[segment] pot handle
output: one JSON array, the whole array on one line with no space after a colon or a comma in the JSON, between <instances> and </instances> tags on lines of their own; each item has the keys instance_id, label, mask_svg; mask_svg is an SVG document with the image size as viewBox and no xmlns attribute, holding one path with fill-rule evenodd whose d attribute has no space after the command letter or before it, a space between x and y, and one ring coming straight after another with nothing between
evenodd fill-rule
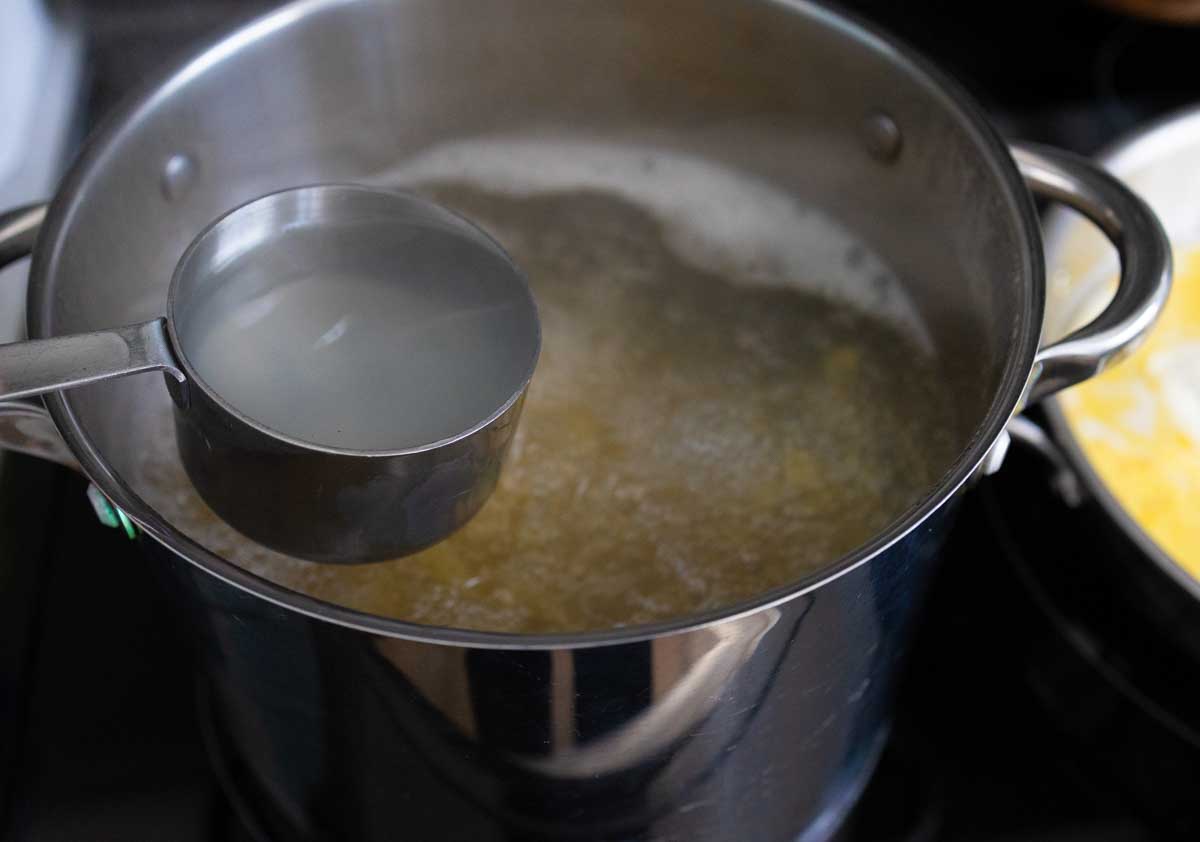
<instances>
[{"instance_id":1,"label":"pot handle","mask_svg":"<svg viewBox=\"0 0 1200 842\"><path fill-rule=\"evenodd\" d=\"M1117 292L1105 310L1093 321L1063 339L1041 348L1036 356L1026 403L1033 403L1053 393L1094 376L1138 346L1165 306L1171 284L1172 262L1169 242L1160 222L1146 203L1117 179L1082 156L1042 146L1021 144L1012 147L1013 157L1034 195L1060 202L1082 213L1110 240L1117 250L1122 268Z\"/></svg>"},{"instance_id":2,"label":"pot handle","mask_svg":"<svg viewBox=\"0 0 1200 842\"><path fill-rule=\"evenodd\" d=\"M79 465L61 437L41 401L13 399L0 401L0 447L40 457L79 470ZM0 269L31 254L48 205L38 203L17 208L0 214Z\"/></svg>"}]
</instances>

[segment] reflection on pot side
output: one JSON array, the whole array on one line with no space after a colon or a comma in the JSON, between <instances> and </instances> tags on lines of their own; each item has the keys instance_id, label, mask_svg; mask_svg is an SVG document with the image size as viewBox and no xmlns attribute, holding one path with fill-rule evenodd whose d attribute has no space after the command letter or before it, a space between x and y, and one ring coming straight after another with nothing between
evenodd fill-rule
<instances>
[{"instance_id":1,"label":"reflection on pot side","mask_svg":"<svg viewBox=\"0 0 1200 842\"><path fill-rule=\"evenodd\" d=\"M168 445L155 441L145 452L142 477L148 500L174 523L215 551L276 582L360 610L430 624L505 631L568 631L652 621L719 606L789 582L864 543L932 489L962 445L937 361L903 330L883 319L797 288L802 281L782 275L765 284L761 265L753 284L680 261L665 239L661 222L624 200L592 191L516 197L441 183L421 190L472 219L495 236L530 277L543 322L543 353L499 489L475 520L445 543L405 560L347 568L308 564L255 547L215 519L189 489ZM850 248L842 271L848 279L873 257Z\"/></svg>"},{"instance_id":2,"label":"reflection on pot side","mask_svg":"<svg viewBox=\"0 0 1200 842\"><path fill-rule=\"evenodd\" d=\"M1167 554L1193 575L1200 579L1200 521L1196 517L1196 500L1200 498L1200 249L1177 254L1178 267L1174 288L1163 314L1144 344L1130 358L1088 382L1063 393L1061 400L1067 420L1089 460L1117 500Z\"/></svg>"}]
</instances>

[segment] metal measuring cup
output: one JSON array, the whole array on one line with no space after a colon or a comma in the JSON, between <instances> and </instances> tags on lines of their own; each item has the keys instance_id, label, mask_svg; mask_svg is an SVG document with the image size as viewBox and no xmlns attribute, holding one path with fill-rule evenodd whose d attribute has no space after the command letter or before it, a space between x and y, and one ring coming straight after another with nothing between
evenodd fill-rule
<instances>
[{"instance_id":1,"label":"metal measuring cup","mask_svg":"<svg viewBox=\"0 0 1200 842\"><path fill-rule=\"evenodd\" d=\"M436 543L470 520L495 487L540 350L540 331L535 304L525 279L501 247L471 223L430 202L407 194L350 185L318 185L276 192L234 209L208 227L192 242L177 265L170 284L166 317L115 329L0 345L0 398L31 396L147 371L162 370L174 404L177 446L189 478L210 507L233 527L259 543L294 556L327 563L356 563L399 557ZM445 280L462 289L432 288L443 280L424 276L425 292L441 297L474 296L482 300L498 341L486 350L488 380L473 385L470 421L432 441L409 441L395 449L356 449L298 440L246 415L206 382L188 354L207 326L196 301L221 289L221 269L237 259L270 265L287 264L298 247L307 259L328 263L333 274L351 270L385 274L387 283L410 283L397 260L397 243L431 232L451 243L455 259L480 270L487 283ZM229 312L254 291L233 287ZM272 284L273 272L257 272L256 285ZM412 393L414 408L431 397ZM305 236L323 238L306 251Z\"/></svg>"}]
</instances>

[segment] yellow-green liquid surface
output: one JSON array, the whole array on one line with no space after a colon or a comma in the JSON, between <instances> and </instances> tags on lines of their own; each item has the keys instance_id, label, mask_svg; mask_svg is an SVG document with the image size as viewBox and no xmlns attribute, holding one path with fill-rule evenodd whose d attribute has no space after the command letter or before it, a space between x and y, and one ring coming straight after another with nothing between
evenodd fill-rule
<instances>
[{"instance_id":1,"label":"yellow-green liquid surface","mask_svg":"<svg viewBox=\"0 0 1200 842\"><path fill-rule=\"evenodd\" d=\"M558 632L626 626L717 608L794 581L870 540L933 489L961 444L937 360L905 329L828 296L804 292L804 277L765 285L682 261L653 215L621 198L591 190L512 197L444 183L424 186L422 192L464 214L496 236L531 279L543 326L542 354L499 488L474 520L444 543L409 558L362 566L324 566L281 556L248 542L213 516L192 492L177 462L149 455L143 469L146 495L178 525L207 546L268 579L322 599L376 614L434 625L509 632ZM159 434L172 436L170 416L164 413Z\"/></svg>"}]
</instances>

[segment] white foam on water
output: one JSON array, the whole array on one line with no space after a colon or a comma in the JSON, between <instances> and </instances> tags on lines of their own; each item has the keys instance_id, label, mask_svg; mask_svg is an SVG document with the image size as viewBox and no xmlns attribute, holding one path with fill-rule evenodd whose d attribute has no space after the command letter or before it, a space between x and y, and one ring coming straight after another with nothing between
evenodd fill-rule
<instances>
[{"instance_id":1,"label":"white foam on water","mask_svg":"<svg viewBox=\"0 0 1200 842\"><path fill-rule=\"evenodd\" d=\"M794 196L760 179L700 158L654 147L572 138L491 136L455 141L432 147L369 180L392 186L451 181L515 197L586 189L613 194L653 214L663 227L666 243L683 262L737 282L796 287L844 302L905 329L925 351L933 352L934 343L913 302L890 267L860 239L822 211L798 201Z\"/></svg>"}]
</instances>

